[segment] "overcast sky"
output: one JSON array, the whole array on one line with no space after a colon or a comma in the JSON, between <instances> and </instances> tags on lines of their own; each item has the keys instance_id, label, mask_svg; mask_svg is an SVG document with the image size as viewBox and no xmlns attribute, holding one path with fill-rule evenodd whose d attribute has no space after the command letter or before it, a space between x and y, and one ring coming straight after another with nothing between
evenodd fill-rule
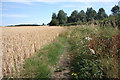
<instances>
[{"instance_id":1,"label":"overcast sky","mask_svg":"<svg viewBox=\"0 0 120 80\"><path fill-rule=\"evenodd\" d=\"M15 24L20 24L29 23L40 24L44 23L46 24L50 22L51 18L53 12L58 13L59 10L63 9L67 14L69 16L73 10L78 10L78 11L82 10L87 11L85 10L89 7L91 7L97 11L98 11L99 8L104 8L106 12L108 15L111 14L111 9L113 6L118 4L119 0L2 0L2 2L0 4L1 5L0 8L0 16L2 19L2 23L0 23L3 27L4 26ZM1 12L2 10L2 14Z\"/></svg>"}]
</instances>

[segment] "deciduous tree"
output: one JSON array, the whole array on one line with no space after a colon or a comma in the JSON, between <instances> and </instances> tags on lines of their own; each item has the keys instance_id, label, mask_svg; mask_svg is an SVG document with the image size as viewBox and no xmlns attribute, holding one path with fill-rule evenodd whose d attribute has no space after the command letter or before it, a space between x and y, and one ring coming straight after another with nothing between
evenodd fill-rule
<instances>
[{"instance_id":1,"label":"deciduous tree","mask_svg":"<svg viewBox=\"0 0 120 80\"><path fill-rule=\"evenodd\" d=\"M95 18L97 14L95 10L91 7L92 8L87 8L86 14L87 16L87 21L91 21L96 19Z\"/></svg>"},{"instance_id":2,"label":"deciduous tree","mask_svg":"<svg viewBox=\"0 0 120 80\"><path fill-rule=\"evenodd\" d=\"M77 18L77 20L82 22L86 22L87 19L85 18L87 17L85 12L82 10L78 13Z\"/></svg>"},{"instance_id":3,"label":"deciduous tree","mask_svg":"<svg viewBox=\"0 0 120 80\"><path fill-rule=\"evenodd\" d=\"M108 16L103 8L100 8L97 15L97 19L99 20L103 20L103 19L108 17Z\"/></svg>"},{"instance_id":4,"label":"deciduous tree","mask_svg":"<svg viewBox=\"0 0 120 80\"><path fill-rule=\"evenodd\" d=\"M120 7L117 5L115 5L111 10L113 14L114 15L120 13Z\"/></svg>"},{"instance_id":5,"label":"deciduous tree","mask_svg":"<svg viewBox=\"0 0 120 80\"><path fill-rule=\"evenodd\" d=\"M57 20L58 18L59 24L65 24L67 21L67 13L66 13L62 10L61 9L58 13Z\"/></svg>"},{"instance_id":6,"label":"deciduous tree","mask_svg":"<svg viewBox=\"0 0 120 80\"><path fill-rule=\"evenodd\" d=\"M70 24L72 22L77 22L77 18L78 12L79 11L75 10L71 13L71 17L70 15L69 20Z\"/></svg>"}]
</instances>

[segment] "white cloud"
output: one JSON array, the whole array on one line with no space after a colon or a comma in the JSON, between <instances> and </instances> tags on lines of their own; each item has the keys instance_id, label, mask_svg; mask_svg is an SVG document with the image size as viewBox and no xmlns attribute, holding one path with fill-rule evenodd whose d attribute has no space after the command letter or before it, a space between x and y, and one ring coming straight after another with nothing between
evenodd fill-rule
<instances>
[{"instance_id":1,"label":"white cloud","mask_svg":"<svg viewBox=\"0 0 120 80\"><path fill-rule=\"evenodd\" d=\"M2 0L2 2L30 2L34 0L32 0Z\"/></svg>"},{"instance_id":2,"label":"white cloud","mask_svg":"<svg viewBox=\"0 0 120 80\"><path fill-rule=\"evenodd\" d=\"M1 2L16 2L25 4L32 5L33 5L32 2L36 1L34 0L1 0Z\"/></svg>"},{"instance_id":3,"label":"white cloud","mask_svg":"<svg viewBox=\"0 0 120 80\"><path fill-rule=\"evenodd\" d=\"M120 0L2 0L2 2L22 2L26 3L35 2L45 2L50 3L63 2L118 2Z\"/></svg>"},{"instance_id":4,"label":"white cloud","mask_svg":"<svg viewBox=\"0 0 120 80\"><path fill-rule=\"evenodd\" d=\"M1 2L16 2L25 4L29 5L33 5L33 2L40 2L49 3L53 3L66 2L82 2L86 3L91 2L118 2L120 0L1 0ZM75 6L69 5L69 7L73 7Z\"/></svg>"},{"instance_id":5,"label":"white cloud","mask_svg":"<svg viewBox=\"0 0 120 80\"><path fill-rule=\"evenodd\" d=\"M20 2L28 5L33 5L33 3L31 2Z\"/></svg>"},{"instance_id":6,"label":"white cloud","mask_svg":"<svg viewBox=\"0 0 120 80\"><path fill-rule=\"evenodd\" d=\"M62 9L63 7L66 8L75 8L77 10L87 10L87 8L89 8L93 6L93 5L90 4L85 2L85 4L84 5L74 4L67 4L61 5Z\"/></svg>"},{"instance_id":7,"label":"white cloud","mask_svg":"<svg viewBox=\"0 0 120 80\"><path fill-rule=\"evenodd\" d=\"M20 14L3 14L2 17L6 17L17 18L23 18L28 17L28 15Z\"/></svg>"},{"instance_id":8,"label":"white cloud","mask_svg":"<svg viewBox=\"0 0 120 80\"><path fill-rule=\"evenodd\" d=\"M76 7L74 8L79 7L80 7L80 5L68 4L64 4L66 5L62 5L62 7L68 7L66 8L71 7Z\"/></svg>"},{"instance_id":9,"label":"white cloud","mask_svg":"<svg viewBox=\"0 0 120 80\"><path fill-rule=\"evenodd\" d=\"M92 7L92 5L88 4L84 5L80 5L68 4L64 4L66 5L62 5L61 7L70 8L76 8L87 9L88 7Z\"/></svg>"},{"instance_id":10,"label":"white cloud","mask_svg":"<svg viewBox=\"0 0 120 80\"><path fill-rule=\"evenodd\" d=\"M35 0L33 1L46 2L118 2L118 0Z\"/></svg>"}]
</instances>

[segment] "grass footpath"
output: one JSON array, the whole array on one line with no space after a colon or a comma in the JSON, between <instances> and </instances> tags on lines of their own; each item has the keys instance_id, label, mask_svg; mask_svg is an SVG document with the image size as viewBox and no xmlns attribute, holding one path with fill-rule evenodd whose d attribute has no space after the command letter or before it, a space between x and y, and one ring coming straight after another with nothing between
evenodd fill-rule
<instances>
[{"instance_id":1,"label":"grass footpath","mask_svg":"<svg viewBox=\"0 0 120 80\"><path fill-rule=\"evenodd\" d=\"M45 79L51 78L51 75L54 67L57 63L59 59L59 56L64 53L65 45L67 41L67 34L66 32L62 34L55 40L50 44L46 46L37 53L31 57L29 58L25 61L24 70L22 71L20 76L23 78L47 78Z\"/></svg>"}]
</instances>

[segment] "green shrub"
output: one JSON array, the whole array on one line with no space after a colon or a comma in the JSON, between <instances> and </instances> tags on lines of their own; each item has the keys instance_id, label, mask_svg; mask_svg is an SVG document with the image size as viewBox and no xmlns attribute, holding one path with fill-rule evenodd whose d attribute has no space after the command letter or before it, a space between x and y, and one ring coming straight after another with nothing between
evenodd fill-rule
<instances>
[{"instance_id":1,"label":"green shrub","mask_svg":"<svg viewBox=\"0 0 120 80\"><path fill-rule=\"evenodd\" d=\"M84 58L86 59L83 59L79 57L80 58L78 58L73 61L72 62L71 66L72 72L76 73L79 79L80 78L102 78L103 77L103 73L100 66L101 66L99 61L92 61L88 59Z\"/></svg>"},{"instance_id":2,"label":"green shrub","mask_svg":"<svg viewBox=\"0 0 120 80\"><path fill-rule=\"evenodd\" d=\"M117 29L108 27L107 28L103 27L99 28L95 27L91 27L87 26L89 27L78 27L74 28L71 30L71 34L69 40L69 44L71 45L70 50L73 56L71 62L71 75L73 72L73 77L77 78L118 78L118 64L119 66L118 58L120 50L120 38L119 31Z\"/></svg>"}]
</instances>

